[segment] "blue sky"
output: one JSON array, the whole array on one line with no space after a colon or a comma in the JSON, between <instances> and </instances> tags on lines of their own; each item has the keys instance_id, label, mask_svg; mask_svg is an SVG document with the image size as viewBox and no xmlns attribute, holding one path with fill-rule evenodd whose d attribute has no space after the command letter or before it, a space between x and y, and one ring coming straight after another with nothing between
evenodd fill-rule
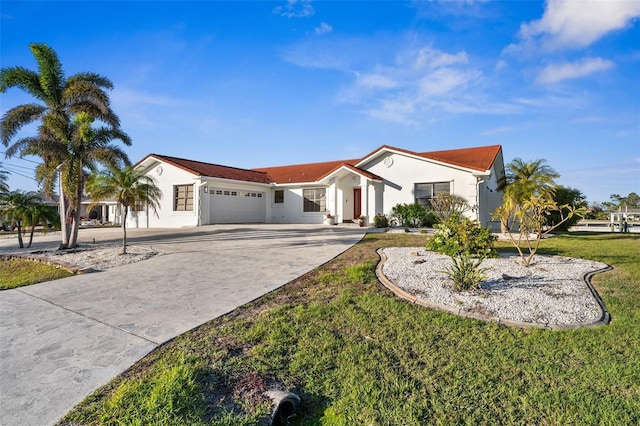
<instances>
[{"instance_id":1,"label":"blue sky","mask_svg":"<svg viewBox=\"0 0 640 426\"><path fill-rule=\"evenodd\" d=\"M44 41L57 51L67 76L83 71L99 72L114 81L115 89L110 92L113 107L134 144L126 150L134 163L151 152L246 168L250 168L361 157L383 144L421 152L497 144L502 144L506 163L516 157L528 160L543 158L562 175L558 183L582 190L590 201L607 201L612 193L640 192L640 1L449 1L317 1L75 2L1 2L0 58L2 67L18 65L37 69L27 44ZM9 182L12 189L37 189L31 177L35 159L1 158L4 167L14 171ZM0 112L32 99L15 88L1 95ZM31 126L22 135L36 132Z\"/></svg>"}]
</instances>

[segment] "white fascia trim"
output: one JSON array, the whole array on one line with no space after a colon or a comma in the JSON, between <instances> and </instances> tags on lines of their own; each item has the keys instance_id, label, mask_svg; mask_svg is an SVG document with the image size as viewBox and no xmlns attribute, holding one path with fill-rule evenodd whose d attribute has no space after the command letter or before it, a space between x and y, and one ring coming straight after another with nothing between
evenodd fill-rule
<instances>
[{"instance_id":1,"label":"white fascia trim","mask_svg":"<svg viewBox=\"0 0 640 426\"><path fill-rule=\"evenodd\" d=\"M322 183L319 181L315 181L317 182L289 183L283 183L281 184L277 183L273 184L276 189L280 188L295 187L293 188L308 187L316 187L320 186L323 187L327 187L330 185Z\"/></svg>"},{"instance_id":2,"label":"white fascia trim","mask_svg":"<svg viewBox=\"0 0 640 426\"><path fill-rule=\"evenodd\" d=\"M245 185L258 186L268 188L274 187L274 184L268 183L269 184L239 180L230 179L201 176L197 176L192 179L196 180L200 180L202 183L202 185L210 183L222 183L222 184L226 183L238 185Z\"/></svg>"},{"instance_id":3,"label":"white fascia trim","mask_svg":"<svg viewBox=\"0 0 640 426\"><path fill-rule=\"evenodd\" d=\"M491 170L487 170L483 171L476 171L472 172L472 174L474 177L481 178L486 178L491 176L492 174Z\"/></svg>"},{"instance_id":4,"label":"white fascia trim","mask_svg":"<svg viewBox=\"0 0 640 426\"><path fill-rule=\"evenodd\" d=\"M348 167L342 166L341 166L325 177L320 181L317 182L322 182L328 180L332 178L338 173L343 170L353 174L359 175L369 181L374 182L382 182L382 180L371 178L357 171L355 171Z\"/></svg>"}]
</instances>

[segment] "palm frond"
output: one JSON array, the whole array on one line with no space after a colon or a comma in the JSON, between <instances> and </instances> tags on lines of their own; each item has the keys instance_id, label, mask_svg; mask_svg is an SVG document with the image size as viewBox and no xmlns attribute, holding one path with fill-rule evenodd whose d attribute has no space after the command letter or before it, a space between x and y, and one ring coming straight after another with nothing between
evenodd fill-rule
<instances>
[{"instance_id":1,"label":"palm frond","mask_svg":"<svg viewBox=\"0 0 640 426\"><path fill-rule=\"evenodd\" d=\"M9 142L17 133L22 127L39 119L42 117L46 110L44 106L36 104L27 104L23 105L20 105L9 110L5 113L0 122L0 139L3 145L7 146Z\"/></svg>"},{"instance_id":2,"label":"palm frond","mask_svg":"<svg viewBox=\"0 0 640 426\"><path fill-rule=\"evenodd\" d=\"M16 87L28 93L34 97L42 101L45 101L45 94L42 90L38 74L34 71L28 69L24 67L17 66L13 67L3 68L0 72L0 93L3 93L10 88Z\"/></svg>"},{"instance_id":3,"label":"palm frond","mask_svg":"<svg viewBox=\"0 0 640 426\"><path fill-rule=\"evenodd\" d=\"M33 43L29 46L37 62L40 82L41 87L48 105L60 105L62 98L61 90L64 79L64 74L61 63L55 51L46 44L42 43Z\"/></svg>"},{"instance_id":4,"label":"palm frond","mask_svg":"<svg viewBox=\"0 0 640 426\"><path fill-rule=\"evenodd\" d=\"M109 89L113 89L113 83L107 78L99 74L90 72L81 72L71 76L67 80L67 85L72 85L79 81L88 82L95 86L102 88Z\"/></svg>"}]
</instances>

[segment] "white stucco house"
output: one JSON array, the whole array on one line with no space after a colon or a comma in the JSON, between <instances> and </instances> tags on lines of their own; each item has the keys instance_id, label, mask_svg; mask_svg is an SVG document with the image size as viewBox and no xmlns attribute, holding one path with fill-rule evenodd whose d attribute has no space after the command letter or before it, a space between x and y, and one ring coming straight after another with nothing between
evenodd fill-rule
<instances>
[{"instance_id":1,"label":"white stucco house","mask_svg":"<svg viewBox=\"0 0 640 426\"><path fill-rule=\"evenodd\" d=\"M502 201L502 194L497 190L498 180L505 172L501 145L418 153L389 146L383 146L359 159L346 160L251 169L243 169L151 153L134 166L142 170L156 182L163 194L157 217L144 206L139 206L131 215L129 227L178 227L228 223L295 223L321 224L328 213L336 223L350 222L364 215L366 223L371 223L375 214L389 214L396 204L418 202L426 205L435 194L443 192L461 196L473 208L467 215L499 230L499 222L491 222L491 213Z\"/></svg>"}]
</instances>

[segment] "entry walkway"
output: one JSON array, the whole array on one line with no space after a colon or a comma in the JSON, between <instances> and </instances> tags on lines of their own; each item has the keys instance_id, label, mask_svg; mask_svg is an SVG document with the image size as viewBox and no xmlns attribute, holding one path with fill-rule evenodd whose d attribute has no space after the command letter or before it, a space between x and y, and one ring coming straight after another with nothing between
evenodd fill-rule
<instances>
[{"instance_id":1,"label":"entry walkway","mask_svg":"<svg viewBox=\"0 0 640 426\"><path fill-rule=\"evenodd\" d=\"M148 260L108 270L0 292L0 425L45 425L54 423L83 398L129 367L160 344L203 323L226 313L278 287L335 257L360 240L365 232L363 228L309 225L217 225L177 230L129 230L129 244L149 246L166 253ZM121 229L82 229L80 233L79 243L118 242L121 237ZM36 249L57 245L57 236L42 236L35 242ZM16 240L1 239L0 247L3 252L17 244Z\"/></svg>"}]
</instances>

